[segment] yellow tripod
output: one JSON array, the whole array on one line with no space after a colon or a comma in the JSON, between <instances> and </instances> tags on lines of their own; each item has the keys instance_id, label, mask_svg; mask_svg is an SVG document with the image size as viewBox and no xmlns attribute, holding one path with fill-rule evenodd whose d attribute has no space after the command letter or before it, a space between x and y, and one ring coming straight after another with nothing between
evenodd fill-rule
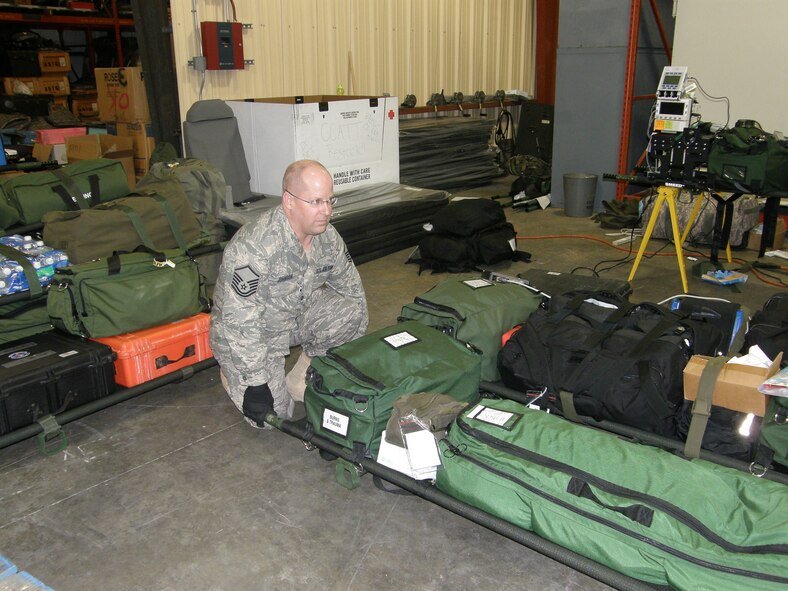
<instances>
[{"instance_id":1,"label":"yellow tripod","mask_svg":"<svg viewBox=\"0 0 788 591\"><path fill-rule=\"evenodd\" d=\"M682 250L683 239L680 235L676 210L675 201L680 192L680 187L659 186L657 200L656 200L653 211L645 232L632 269L627 281L632 281L643 256L664 202L668 205L677 257L684 293L688 293L688 286Z\"/></svg>"}]
</instances>

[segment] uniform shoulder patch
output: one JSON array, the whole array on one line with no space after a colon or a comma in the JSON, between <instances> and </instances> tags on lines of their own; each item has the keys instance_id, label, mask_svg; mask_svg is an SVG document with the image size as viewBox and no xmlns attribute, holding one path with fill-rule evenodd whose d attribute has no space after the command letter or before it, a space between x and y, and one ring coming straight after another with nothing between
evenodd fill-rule
<instances>
[{"instance_id":1,"label":"uniform shoulder patch","mask_svg":"<svg viewBox=\"0 0 788 591\"><path fill-rule=\"evenodd\" d=\"M259 276L249 265L235 269L232 279L232 287L236 294L244 298L254 295L257 291L259 283Z\"/></svg>"}]
</instances>

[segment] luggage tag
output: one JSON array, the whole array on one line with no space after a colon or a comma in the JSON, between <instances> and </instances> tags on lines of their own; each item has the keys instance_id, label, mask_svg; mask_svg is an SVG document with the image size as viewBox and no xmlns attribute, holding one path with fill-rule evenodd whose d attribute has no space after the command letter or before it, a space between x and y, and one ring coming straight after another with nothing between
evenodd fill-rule
<instances>
[{"instance_id":1,"label":"luggage tag","mask_svg":"<svg viewBox=\"0 0 788 591\"><path fill-rule=\"evenodd\" d=\"M163 261L158 259L154 258L153 263L154 267L161 268L168 266L172 268L175 268L175 263L169 259L165 258Z\"/></svg>"},{"instance_id":2,"label":"luggage tag","mask_svg":"<svg viewBox=\"0 0 788 591\"><path fill-rule=\"evenodd\" d=\"M512 429L523 416L521 413L517 413L490 408L479 404L466 415L468 419L473 419L487 423L504 429L508 431Z\"/></svg>"}]
</instances>

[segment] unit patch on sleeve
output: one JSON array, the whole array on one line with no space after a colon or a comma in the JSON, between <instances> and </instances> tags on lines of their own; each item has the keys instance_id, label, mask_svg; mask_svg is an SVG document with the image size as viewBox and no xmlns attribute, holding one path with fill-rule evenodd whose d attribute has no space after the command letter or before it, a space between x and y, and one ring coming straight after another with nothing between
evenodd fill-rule
<instances>
[{"instance_id":1,"label":"unit patch on sleeve","mask_svg":"<svg viewBox=\"0 0 788 591\"><path fill-rule=\"evenodd\" d=\"M259 275L248 266L243 266L235 270L232 279L232 288L239 296L245 298L255 294L257 292L259 281Z\"/></svg>"}]
</instances>

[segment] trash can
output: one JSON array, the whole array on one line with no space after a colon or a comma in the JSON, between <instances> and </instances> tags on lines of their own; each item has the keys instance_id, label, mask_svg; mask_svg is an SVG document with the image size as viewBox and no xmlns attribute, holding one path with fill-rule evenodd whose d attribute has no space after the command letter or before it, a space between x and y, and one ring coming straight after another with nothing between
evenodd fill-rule
<instances>
[{"instance_id":1,"label":"trash can","mask_svg":"<svg viewBox=\"0 0 788 591\"><path fill-rule=\"evenodd\" d=\"M564 211L567 216L576 217L588 217L592 214L596 193L597 175L585 173L565 173L563 176L564 200Z\"/></svg>"}]
</instances>

